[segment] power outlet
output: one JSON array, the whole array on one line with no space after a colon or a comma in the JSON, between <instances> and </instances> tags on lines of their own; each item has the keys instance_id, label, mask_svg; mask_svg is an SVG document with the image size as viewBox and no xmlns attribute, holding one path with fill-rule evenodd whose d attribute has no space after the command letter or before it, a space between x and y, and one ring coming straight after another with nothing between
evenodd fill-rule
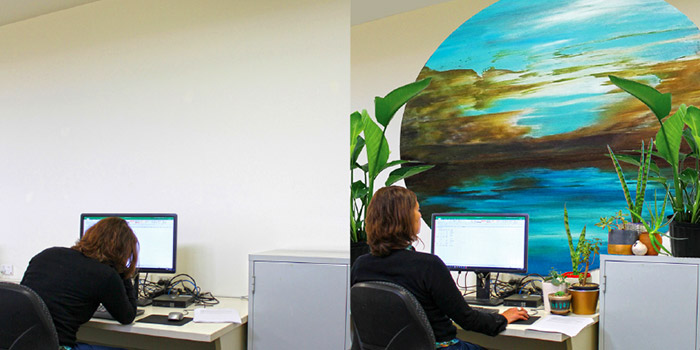
<instances>
[{"instance_id":1,"label":"power outlet","mask_svg":"<svg viewBox=\"0 0 700 350\"><path fill-rule=\"evenodd\" d=\"M2 274L4 276L13 276L14 272L14 270L13 265L9 265L3 264L4 265L0 265L0 274Z\"/></svg>"}]
</instances>

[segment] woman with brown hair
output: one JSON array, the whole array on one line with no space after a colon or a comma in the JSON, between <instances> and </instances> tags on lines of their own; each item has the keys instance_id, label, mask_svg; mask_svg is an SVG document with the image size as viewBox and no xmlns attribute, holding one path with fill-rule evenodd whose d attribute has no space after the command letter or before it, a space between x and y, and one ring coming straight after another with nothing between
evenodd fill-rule
<instances>
[{"instance_id":1,"label":"woman with brown hair","mask_svg":"<svg viewBox=\"0 0 700 350\"><path fill-rule=\"evenodd\" d=\"M371 253L358 258L352 267L351 276L351 284L367 281L385 281L395 283L405 288L413 294L422 306L433 329L436 341L436 348L451 350L475 350L484 348L456 339L456 327L452 324L453 320L464 329L494 336L503 331L508 323L529 318L526 311L513 308L507 310L500 314L489 314L472 309L464 300L449 271L441 259L434 255L415 251L411 244L417 240L421 224L421 216L416 196L411 190L396 186L390 186L378 190L374 195L367 209L366 220L366 230Z\"/></svg>"},{"instance_id":2,"label":"woman with brown hair","mask_svg":"<svg viewBox=\"0 0 700 350\"><path fill-rule=\"evenodd\" d=\"M20 283L32 289L44 300L52 316L62 349L83 350L113 349L112 348L76 343L76 334L80 325L88 321L101 303L118 322L125 324L133 322L136 314L136 291L131 279L135 276L138 257L138 240L125 220L117 217L110 217L101 220L87 230L80 241L70 248L56 247L46 249L32 258Z\"/></svg>"}]
</instances>

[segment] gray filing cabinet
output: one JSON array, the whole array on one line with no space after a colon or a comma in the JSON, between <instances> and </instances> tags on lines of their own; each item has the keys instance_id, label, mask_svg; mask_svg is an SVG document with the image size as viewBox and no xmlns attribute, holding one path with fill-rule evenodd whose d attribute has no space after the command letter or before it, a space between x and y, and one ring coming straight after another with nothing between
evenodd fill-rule
<instances>
[{"instance_id":1,"label":"gray filing cabinet","mask_svg":"<svg viewBox=\"0 0 700 350\"><path fill-rule=\"evenodd\" d=\"M601 255L601 282L599 344L599 350L655 349L700 350L700 327L700 297L698 293L700 278L700 259L656 256Z\"/></svg>"},{"instance_id":2,"label":"gray filing cabinet","mask_svg":"<svg viewBox=\"0 0 700 350\"><path fill-rule=\"evenodd\" d=\"M248 350L297 349L348 349L350 343L349 320L349 252L331 251L276 250L249 255L249 293Z\"/></svg>"}]
</instances>

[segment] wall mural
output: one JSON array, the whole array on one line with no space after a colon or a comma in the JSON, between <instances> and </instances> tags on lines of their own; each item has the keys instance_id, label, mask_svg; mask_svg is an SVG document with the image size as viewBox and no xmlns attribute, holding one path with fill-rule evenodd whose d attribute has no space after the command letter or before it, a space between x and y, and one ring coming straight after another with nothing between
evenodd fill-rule
<instances>
[{"instance_id":1,"label":"wall mural","mask_svg":"<svg viewBox=\"0 0 700 350\"><path fill-rule=\"evenodd\" d=\"M588 237L603 239L603 252L607 246L607 233L594 225L601 216L609 216L626 207L621 189L606 150L607 143L616 151L640 149L642 139L650 140L658 129L658 122L645 106L610 83L607 75L612 74L650 84L662 92L672 92L674 111L680 103L700 104L700 31L688 18L668 3L658 0L501 0L472 17L452 33L434 52L417 78L433 77L431 85L406 106L401 127L401 158L436 164L435 169L406 180L406 186L418 194L425 222L430 223L431 214L437 212L524 212L530 214L529 273L546 274L553 267L561 271L570 271L571 267L563 219L564 203L568 208L572 232L576 238L586 224ZM653 201L655 188L663 196L661 186L647 187L647 201Z\"/></svg>"}]
</instances>

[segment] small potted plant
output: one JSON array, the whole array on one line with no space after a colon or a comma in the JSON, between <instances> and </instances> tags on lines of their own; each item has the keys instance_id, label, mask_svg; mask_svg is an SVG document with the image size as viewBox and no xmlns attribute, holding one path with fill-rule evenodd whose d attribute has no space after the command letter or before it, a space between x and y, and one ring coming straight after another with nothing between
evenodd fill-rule
<instances>
[{"instance_id":1,"label":"small potted plant","mask_svg":"<svg viewBox=\"0 0 700 350\"><path fill-rule=\"evenodd\" d=\"M572 296L572 311L576 314L590 315L596 312L599 294L599 285L595 283L588 283L588 273L590 265L599 253L600 239L590 240L586 239L579 243L576 254L578 254L580 263L585 266L585 270L578 278L578 283L574 283L568 288Z\"/></svg>"},{"instance_id":2,"label":"small potted plant","mask_svg":"<svg viewBox=\"0 0 700 350\"><path fill-rule=\"evenodd\" d=\"M550 311L549 295L559 292L565 293L567 289L567 283L564 276L556 270L552 268L549 274L543 279L542 286L542 290L543 300L545 311ZM567 313L568 311L568 305L567 307Z\"/></svg>"},{"instance_id":3,"label":"small potted plant","mask_svg":"<svg viewBox=\"0 0 700 350\"><path fill-rule=\"evenodd\" d=\"M639 236L639 241L646 246L647 250L646 255L657 255L662 252L662 251L671 256L671 252L663 246L662 236L666 236L673 240L674 238L665 233L661 233L660 230L665 226L669 225L673 218L673 216L666 218L665 215L667 203L669 196L665 195L661 209L658 208L656 193L654 195L654 210L649 206L647 206L649 214L649 222L640 216L638 217L646 231Z\"/></svg>"},{"instance_id":4,"label":"small potted plant","mask_svg":"<svg viewBox=\"0 0 700 350\"><path fill-rule=\"evenodd\" d=\"M558 291L553 293L548 294L548 302L545 307L545 309L550 308L547 311L557 315L564 315L568 314L571 306L572 295L565 291Z\"/></svg>"},{"instance_id":5,"label":"small potted plant","mask_svg":"<svg viewBox=\"0 0 700 350\"><path fill-rule=\"evenodd\" d=\"M600 227L604 230L608 231L608 246L607 250L608 254L631 255L632 253L632 245L638 240L639 234L639 230L629 229L625 229L625 225L628 223L621 211L609 217L601 217L599 222L594 225Z\"/></svg>"}]
</instances>

